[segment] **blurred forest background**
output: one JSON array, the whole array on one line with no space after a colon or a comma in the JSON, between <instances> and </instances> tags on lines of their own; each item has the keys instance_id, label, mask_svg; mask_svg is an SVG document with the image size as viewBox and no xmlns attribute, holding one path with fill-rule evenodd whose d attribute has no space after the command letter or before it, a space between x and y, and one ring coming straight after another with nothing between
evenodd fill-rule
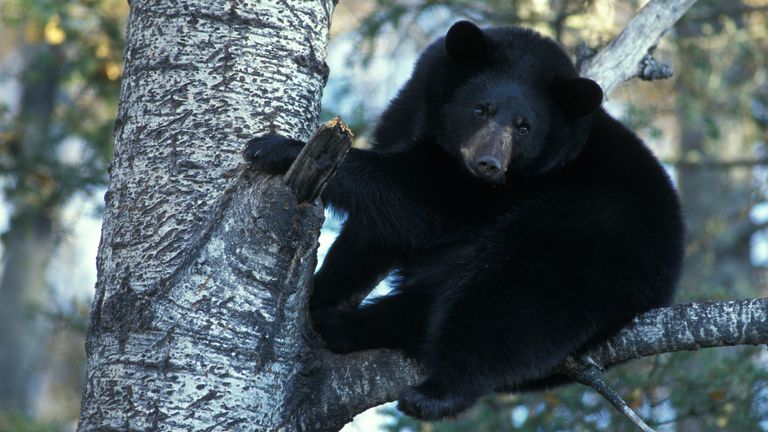
<instances>
[{"instance_id":1,"label":"blurred forest background","mask_svg":"<svg viewBox=\"0 0 768 432\"><path fill-rule=\"evenodd\" d=\"M0 335L0 431L72 431L77 417L84 369L84 336L95 277L95 258L120 84L125 28L129 8L126 0L0 0ZM655 56L674 65L673 79L651 83L634 80L610 95L606 107L638 132L665 163L682 196L688 225L687 264L676 302L766 297L768 288L768 0L700 0L661 42ZM355 145L364 147L375 119L409 74L419 51L458 19L471 19L483 25L523 24L559 40L572 55L582 46L597 48L615 36L644 2L633 0L341 0L335 13L328 62L332 70L324 98L323 119L340 114L358 135ZM612 370L606 378L653 427L676 432L768 430L768 353L765 347L740 347L670 354L639 360ZM387 405L362 415L347 430L432 431L632 431L634 427L589 388L572 386L544 393L488 397L456 421L418 424ZM321 235L321 257L339 227L340 220L330 218Z\"/></svg>"}]
</instances>

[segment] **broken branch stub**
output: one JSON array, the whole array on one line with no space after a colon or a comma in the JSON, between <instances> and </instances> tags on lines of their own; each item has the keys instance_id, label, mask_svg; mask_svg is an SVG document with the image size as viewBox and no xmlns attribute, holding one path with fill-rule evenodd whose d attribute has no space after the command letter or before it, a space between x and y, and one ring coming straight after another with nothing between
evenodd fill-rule
<instances>
[{"instance_id":1,"label":"broken branch stub","mask_svg":"<svg viewBox=\"0 0 768 432\"><path fill-rule=\"evenodd\" d=\"M343 122L339 116L322 125L304 147L285 175L285 181L293 192L299 204L313 201L320 195L327 182L343 159L352 142L353 135L350 129Z\"/></svg>"}]
</instances>

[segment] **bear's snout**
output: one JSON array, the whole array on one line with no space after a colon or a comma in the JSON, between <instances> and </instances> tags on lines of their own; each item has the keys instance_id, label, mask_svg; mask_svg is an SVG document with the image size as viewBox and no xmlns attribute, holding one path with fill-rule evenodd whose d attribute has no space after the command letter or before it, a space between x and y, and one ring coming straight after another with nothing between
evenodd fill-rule
<instances>
[{"instance_id":1,"label":"bear's snout","mask_svg":"<svg viewBox=\"0 0 768 432\"><path fill-rule=\"evenodd\" d=\"M470 172L475 176L484 180L496 183L504 182L505 174L508 168L513 146L511 134L506 131L504 127L499 127L498 125L490 124L477 133L462 151L465 163Z\"/></svg>"},{"instance_id":2,"label":"bear's snout","mask_svg":"<svg viewBox=\"0 0 768 432\"><path fill-rule=\"evenodd\" d=\"M503 174L502 165L502 161L497 157L493 155L486 155L478 158L475 163L475 169L478 174L491 180Z\"/></svg>"}]
</instances>

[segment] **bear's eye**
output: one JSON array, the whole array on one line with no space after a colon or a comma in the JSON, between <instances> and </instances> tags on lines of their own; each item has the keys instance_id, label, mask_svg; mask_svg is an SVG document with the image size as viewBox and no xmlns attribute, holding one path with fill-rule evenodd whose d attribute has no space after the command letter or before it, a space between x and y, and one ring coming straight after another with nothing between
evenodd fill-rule
<instances>
[{"instance_id":1,"label":"bear's eye","mask_svg":"<svg viewBox=\"0 0 768 432\"><path fill-rule=\"evenodd\" d=\"M530 131L530 125L524 122L519 123L516 128L518 134L522 136L523 135L527 135Z\"/></svg>"},{"instance_id":2,"label":"bear's eye","mask_svg":"<svg viewBox=\"0 0 768 432\"><path fill-rule=\"evenodd\" d=\"M483 104L477 104L473 109L473 114L475 117L482 118L486 116L488 112L488 106Z\"/></svg>"}]
</instances>

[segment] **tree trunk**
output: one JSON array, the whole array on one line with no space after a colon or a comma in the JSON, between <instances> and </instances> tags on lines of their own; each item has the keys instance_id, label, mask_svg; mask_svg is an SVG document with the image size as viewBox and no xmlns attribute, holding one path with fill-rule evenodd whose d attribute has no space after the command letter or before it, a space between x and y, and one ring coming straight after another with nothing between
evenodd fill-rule
<instances>
[{"instance_id":1,"label":"tree trunk","mask_svg":"<svg viewBox=\"0 0 768 432\"><path fill-rule=\"evenodd\" d=\"M38 214L31 217L13 217L8 231L5 236L4 266L0 280L0 368L0 408L32 414L34 402L33 398L36 394L34 381L45 347L45 334L39 313L45 303L47 288L46 269L54 248L52 222L49 216L44 214Z\"/></svg>"},{"instance_id":2,"label":"tree trunk","mask_svg":"<svg viewBox=\"0 0 768 432\"><path fill-rule=\"evenodd\" d=\"M302 384L307 379L311 340L305 306L315 262L316 236L323 219L321 203L298 206L281 178L261 176L245 168L239 153L248 138L271 131L306 140L317 125L320 97L328 72L324 59L334 1L285 0L232 2L188 1L184 3L136 1L132 4L128 27L125 69L104 223L97 264L98 276L86 348L89 362L78 430L235 430L320 429L329 427L300 409L309 387Z\"/></svg>"},{"instance_id":3,"label":"tree trunk","mask_svg":"<svg viewBox=\"0 0 768 432\"><path fill-rule=\"evenodd\" d=\"M58 63L54 59L54 48L47 44L27 45L24 50L26 61L18 121L20 125L18 140L11 144L20 168L15 186L9 198L13 208L9 229L4 235L3 267L0 282L0 366L0 408L32 414L35 391L35 378L45 347L45 333L39 313L46 303L48 283L45 270L52 255L56 244L53 227L58 216L58 208L53 197L55 186L45 163L50 157L50 133L52 113L59 85Z\"/></svg>"}]
</instances>

